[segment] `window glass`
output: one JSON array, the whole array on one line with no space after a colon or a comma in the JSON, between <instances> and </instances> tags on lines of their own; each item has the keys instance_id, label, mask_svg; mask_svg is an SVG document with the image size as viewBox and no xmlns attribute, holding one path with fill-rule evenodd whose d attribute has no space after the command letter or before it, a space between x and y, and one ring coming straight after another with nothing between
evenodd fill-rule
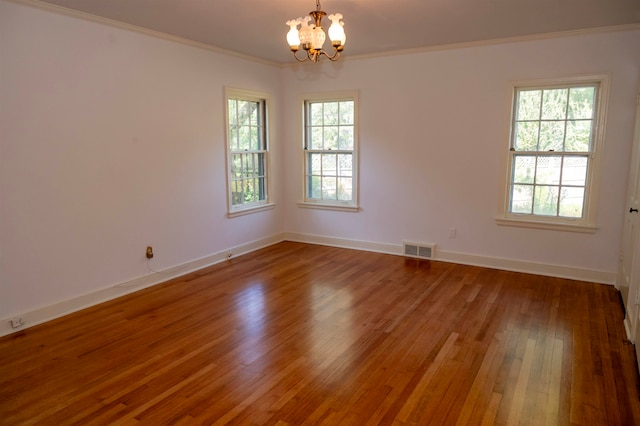
<instances>
[{"instance_id":1,"label":"window glass","mask_svg":"<svg viewBox=\"0 0 640 426\"><path fill-rule=\"evenodd\" d=\"M599 120L597 108L602 81L581 81L531 87L523 86L514 88L510 149L509 154L509 180L505 218L553 220L559 223L578 220L586 224L593 221L587 216L587 208L590 204L593 190L590 184L593 180L597 125Z\"/></svg>"},{"instance_id":2,"label":"window glass","mask_svg":"<svg viewBox=\"0 0 640 426\"><path fill-rule=\"evenodd\" d=\"M227 139L229 195L230 212L250 209L267 203L267 147L266 110L266 99L254 96L244 92L229 89L227 95Z\"/></svg>"},{"instance_id":3,"label":"window glass","mask_svg":"<svg viewBox=\"0 0 640 426\"><path fill-rule=\"evenodd\" d=\"M355 99L332 99L308 100L304 102L305 114L305 195L305 201L324 205L355 206L357 198L355 191L357 187L355 180L356 156L356 132Z\"/></svg>"}]
</instances>

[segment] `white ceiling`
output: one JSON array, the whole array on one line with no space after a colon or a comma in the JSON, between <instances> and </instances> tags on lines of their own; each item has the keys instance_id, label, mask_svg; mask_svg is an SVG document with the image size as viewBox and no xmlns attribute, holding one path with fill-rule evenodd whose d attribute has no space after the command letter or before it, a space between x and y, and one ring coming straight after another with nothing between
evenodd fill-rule
<instances>
[{"instance_id":1,"label":"white ceiling","mask_svg":"<svg viewBox=\"0 0 640 426\"><path fill-rule=\"evenodd\" d=\"M322 10L328 13L343 13L347 38L344 55L361 55L400 50L575 30L640 23L640 0L321 0ZM304 16L316 8L316 0L53 0L44 0L44 2L157 31L247 55L280 63L294 63L285 38L288 28L285 24L286 20ZM326 31L329 22L322 21Z\"/></svg>"}]
</instances>

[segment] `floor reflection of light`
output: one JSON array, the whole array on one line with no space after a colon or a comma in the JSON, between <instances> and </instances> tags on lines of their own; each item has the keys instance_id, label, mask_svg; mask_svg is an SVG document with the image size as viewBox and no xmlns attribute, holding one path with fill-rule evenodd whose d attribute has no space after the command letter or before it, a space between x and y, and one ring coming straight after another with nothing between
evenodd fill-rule
<instances>
[{"instance_id":1,"label":"floor reflection of light","mask_svg":"<svg viewBox=\"0 0 640 426\"><path fill-rule=\"evenodd\" d=\"M235 302L241 322L244 327L243 330L250 335L256 335L262 333L264 328L264 292L262 284L255 284L238 293L235 298Z\"/></svg>"},{"instance_id":2,"label":"floor reflection of light","mask_svg":"<svg viewBox=\"0 0 640 426\"><path fill-rule=\"evenodd\" d=\"M350 370L350 366L352 362L354 339L358 338L354 335L352 297L350 292L344 288L335 289L327 285L313 284L309 296L311 300L310 303L313 307L311 320L312 324L309 335L309 354L314 366L321 370L341 358L341 365L339 369L346 373Z\"/></svg>"}]
</instances>

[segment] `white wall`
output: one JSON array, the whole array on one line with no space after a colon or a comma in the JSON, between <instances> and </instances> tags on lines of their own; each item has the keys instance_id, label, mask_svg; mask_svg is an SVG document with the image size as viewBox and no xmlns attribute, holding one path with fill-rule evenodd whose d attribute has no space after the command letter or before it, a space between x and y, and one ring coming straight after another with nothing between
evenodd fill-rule
<instances>
[{"instance_id":1,"label":"white wall","mask_svg":"<svg viewBox=\"0 0 640 426\"><path fill-rule=\"evenodd\" d=\"M292 123L285 128L287 178L287 232L400 245L403 239L418 242L436 243L442 256L453 258L460 254L555 265L601 272L613 276L617 270L628 165L632 139L634 111L640 65L640 31L632 31L584 35L542 40L356 60L316 67L294 67L287 70L283 115L294 116L300 112L300 97L309 91L360 90L360 145L361 213L349 213L299 208L296 204L301 194L300 127ZM499 226L495 222L502 193L510 114L511 81L603 73L611 74L611 85L600 197L598 201L598 232L589 234ZM450 227L457 228L457 237L451 240L447 234Z\"/></svg>"},{"instance_id":2,"label":"white wall","mask_svg":"<svg viewBox=\"0 0 640 426\"><path fill-rule=\"evenodd\" d=\"M279 90L279 68L77 18L9 2L0 1L0 217L0 318L6 318L135 279L148 273L144 252L147 245L154 246L153 269L161 270L281 232L281 215L277 209L231 219L226 218L223 100L224 85L276 94ZM275 156L274 170L278 170L278 146L274 142ZM274 140L278 140L278 126L274 126Z\"/></svg>"}]
</instances>

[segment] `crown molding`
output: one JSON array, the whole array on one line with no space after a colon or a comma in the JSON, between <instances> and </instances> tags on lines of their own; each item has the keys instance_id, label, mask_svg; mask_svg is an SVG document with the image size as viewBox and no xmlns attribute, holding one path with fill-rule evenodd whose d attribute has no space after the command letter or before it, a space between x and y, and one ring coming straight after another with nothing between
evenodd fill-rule
<instances>
[{"instance_id":1,"label":"crown molding","mask_svg":"<svg viewBox=\"0 0 640 426\"><path fill-rule=\"evenodd\" d=\"M345 61L369 59L393 56L413 55L434 52L480 47L518 43L522 43L545 40L588 35L592 35L640 30L640 23L630 24L575 30L563 31L511 37L500 38L468 42L464 42L430 46L426 46L408 49L403 49L359 55L346 55L341 59ZM298 64L287 64L288 66L297 65Z\"/></svg>"}]
</instances>

